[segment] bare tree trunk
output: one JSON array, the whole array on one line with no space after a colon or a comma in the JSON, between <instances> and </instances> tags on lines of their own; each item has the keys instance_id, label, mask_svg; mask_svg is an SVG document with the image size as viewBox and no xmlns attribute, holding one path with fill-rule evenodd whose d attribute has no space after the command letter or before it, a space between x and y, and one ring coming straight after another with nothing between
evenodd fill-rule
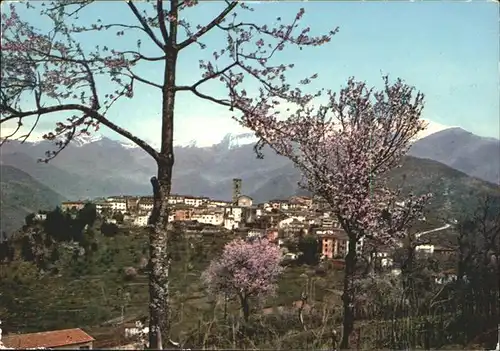
<instances>
[{"instance_id":1,"label":"bare tree trunk","mask_svg":"<svg viewBox=\"0 0 500 351\"><path fill-rule=\"evenodd\" d=\"M303 313L304 307L306 306L308 297L307 293L303 292L301 296L301 303L299 308L298 313L299 320L302 326L304 331L308 330L307 329L306 326L304 322Z\"/></svg>"},{"instance_id":2,"label":"bare tree trunk","mask_svg":"<svg viewBox=\"0 0 500 351\"><path fill-rule=\"evenodd\" d=\"M245 296L240 295L241 308L242 308L245 325L248 322L250 314L250 308L248 298L249 297Z\"/></svg>"},{"instance_id":3,"label":"bare tree trunk","mask_svg":"<svg viewBox=\"0 0 500 351\"><path fill-rule=\"evenodd\" d=\"M150 349L163 350L163 340L168 342L170 330L169 277L170 259L168 249L168 223L169 209L168 200L171 190L171 184L174 161L173 144L175 93L175 75L177 56L177 51L170 51L165 61L164 82L162 96L163 100L162 113L161 145L160 156L158 163L158 177L151 180L153 186L154 204L150 222L152 226L150 234L150 270L149 281L150 299L149 310L150 314L149 335Z\"/></svg>"},{"instance_id":4,"label":"bare tree trunk","mask_svg":"<svg viewBox=\"0 0 500 351\"><path fill-rule=\"evenodd\" d=\"M168 195L170 191L170 186L161 185L157 178L153 177L151 181L153 185L154 197L154 206L151 221L152 227L150 231L150 259L149 288L150 296L149 311L150 315L149 332L149 348L161 350L163 348L162 341L162 334L167 335L169 328L169 276L169 266L170 264L168 250L168 234L167 230L168 218ZM161 167L158 167L158 173L160 174Z\"/></svg>"},{"instance_id":5,"label":"bare tree trunk","mask_svg":"<svg viewBox=\"0 0 500 351\"><path fill-rule=\"evenodd\" d=\"M340 349L344 350L349 348L349 338L353 331L354 327L354 278L356 266L356 240L350 239L348 245L348 253L346 257L345 264L344 291L342 296L344 313L343 318L343 331L340 345Z\"/></svg>"},{"instance_id":6,"label":"bare tree trunk","mask_svg":"<svg viewBox=\"0 0 500 351\"><path fill-rule=\"evenodd\" d=\"M240 338L239 342L240 342L239 348L244 349L246 348L244 346L247 340L248 330L248 323L250 315L250 311L249 300L248 296L243 294L239 294L239 297L244 320L241 326L240 333Z\"/></svg>"}]
</instances>

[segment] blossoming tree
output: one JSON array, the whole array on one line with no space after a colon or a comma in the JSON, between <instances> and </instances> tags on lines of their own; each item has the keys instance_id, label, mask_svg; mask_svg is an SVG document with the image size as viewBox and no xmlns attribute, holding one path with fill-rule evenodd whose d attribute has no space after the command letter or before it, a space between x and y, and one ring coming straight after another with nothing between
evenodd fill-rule
<instances>
[{"instance_id":1,"label":"blossoming tree","mask_svg":"<svg viewBox=\"0 0 500 351\"><path fill-rule=\"evenodd\" d=\"M208 268L202 273L202 279L211 292L215 294L222 294L226 297L237 297L240 302L245 322L248 321L250 314L250 297L263 297L273 293L276 288L276 282L282 270L280 264L281 258L281 254L278 246L270 244L267 240L255 240L248 242L240 239L236 239L225 245L221 258L212 261Z\"/></svg>"},{"instance_id":2,"label":"blossoming tree","mask_svg":"<svg viewBox=\"0 0 500 351\"><path fill-rule=\"evenodd\" d=\"M423 106L423 95L399 80L392 83L384 76L384 88L380 91L369 90L364 83L350 79L345 87L337 94L331 91L327 92L327 103L316 108L297 102L302 107L285 119L265 112L267 107L257 113L244 115L240 123L253 129L261 139L259 147L269 145L279 154L290 158L303 174L301 186L320 196L327 202L349 239L345 270L343 301L343 334L340 347L347 350L354 323L354 280L356 275L357 251L358 244L382 247L397 243L413 220L419 217L429 195L402 197L398 189L389 189L383 179L388 171L398 166L407 151L411 141L425 126L420 117ZM396 207L396 200L405 202Z\"/></svg>"},{"instance_id":3,"label":"blossoming tree","mask_svg":"<svg viewBox=\"0 0 500 351\"><path fill-rule=\"evenodd\" d=\"M1 67L0 124L18 123L12 134L3 138L2 143L11 138L26 140L46 116L63 113L67 114L44 139L55 141L56 149L47 152L46 162L57 155L78 135L94 132L101 126L105 126L140 147L154 159L158 167L157 176L152 178L154 202L150 225L150 347L162 350L162 336L169 337L169 262L167 234L168 204L174 160L173 146L176 97L179 93L190 93L194 97L232 110L237 118L260 111L278 97L281 101L307 101L313 97L287 83L286 72L294 66L274 57L289 46L312 47L327 43L335 33L335 29L324 35L312 36L309 28L299 26L304 13L302 8L287 24L279 17L271 26L260 22L255 15L252 20L240 20L236 15L237 8L246 12L254 10L239 0L227 0L210 6L220 6L220 12L203 23L197 23L187 14L194 5L208 6L208 2L198 4L196 0L147 1L143 2L126 1L112 5L125 8L130 16L119 17L122 21L115 22L116 17L95 9L99 2L90 0L25 1L23 13L34 11L34 16L45 25L45 30L37 28L20 15L18 4L13 3L3 11L1 25ZM122 99L133 99L137 88L159 90L161 98L158 102L161 144L159 150L108 116ZM200 54L199 67L201 71L199 79L182 86L178 82L178 65L180 54L189 48L191 55L196 55L196 46L201 50L208 48L204 42L208 33L219 36L218 47L211 47L209 55ZM218 96L207 91L206 84L218 84L227 92ZM138 72L145 67L154 68L156 81ZM79 19L86 14L93 19L93 24ZM28 132L20 136L21 126L30 125ZM89 48L88 42L102 42L93 48ZM109 40L109 33L118 36ZM104 46L102 38L108 38ZM249 88L257 88L253 94Z\"/></svg>"}]
</instances>

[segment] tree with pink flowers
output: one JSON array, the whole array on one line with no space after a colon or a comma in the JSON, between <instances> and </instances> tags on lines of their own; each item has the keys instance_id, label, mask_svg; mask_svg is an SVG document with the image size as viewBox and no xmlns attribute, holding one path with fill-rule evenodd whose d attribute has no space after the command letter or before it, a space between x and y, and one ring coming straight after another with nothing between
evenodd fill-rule
<instances>
[{"instance_id":1,"label":"tree with pink flowers","mask_svg":"<svg viewBox=\"0 0 500 351\"><path fill-rule=\"evenodd\" d=\"M354 324L354 282L356 277L357 251L358 244L375 247L387 247L398 243L414 220L420 216L429 195L403 197L399 189L389 189L386 185L384 176L392 169L399 166L415 135L426 127L420 118L424 96L399 79L393 82L384 76L384 86L379 92L368 88L365 83L350 79L339 93L327 91L327 103L316 108L308 103L297 102L300 108L285 118L265 113L246 114L241 120L242 124L253 129L261 139L259 148L267 144L279 154L291 159L303 174L302 187L320 196L327 202L349 239L345 270L343 301L343 334L340 349L347 349Z\"/></svg>"},{"instance_id":2,"label":"tree with pink flowers","mask_svg":"<svg viewBox=\"0 0 500 351\"><path fill-rule=\"evenodd\" d=\"M54 141L55 149L47 152L46 162L56 156L79 135L92 133L104 126L139 146L155 160L158 168L156 177L151 178L154 198L154 206L150 222L150 273L149 278L150 348L162 349L170 330L169 313L169 260L167 235L168 205L174 161L174 120L177 94L190 94L194 100L208 101L233 112L235 118L256 114L272 114L268 107L285 102L305 102L315 97L314 93L307 93L287 82L287 74L293 67L293 62L284 62L275 56L289 47L308 48L328 43L336 32L336 28L322 35L312 35L309 27L300 24L305 12L302 8L290 19L277 17L273 24L261 23L259 16L251 14L255 10L239 0L228 0L215 3L190 0L123 1L112 5L127 10L123 16L109 16L98 8L104 3L91 0L28 1L22 4L11 3L9 8L2 9L1 34L1 67L0 124L4 130L13 123L14 131L0 142L15 138L25 142L46 117L52 115L64 116L56 123L53 131L44 135L45 139ZM127 109L119 110L122 120L109 117L122 100L135 100L137 89L148 90L152 94L159 93L158 105L161 146L157 149L123 125L123 120L136 117L127 115ZM186 51L199 58L200 75L196 80L179 83L179 62ZM219 7L219 12L197 24L187 13L208 4ZM206 37L220 35L208 48ZM308 83L318 75L303 78L299 86ZM26 18L36 18L43 28L28 22ZM239 9L249 15L243 20L235 11ZM217 95L211 90L218 84L221 89ZM148 70L156 73L150 76L142 74ZM93 47L88 43L101 43Z\"/></svg>"},{"instance_id":3,"label":"tree with pink flowers","mask_svg":"<svg viewBox=\"0 0 500 351\"><path fill-rule=\"evenodd\" d=\"M281 263L281 254L278 246L271 244L266 239L261 240L257 239L249 242L241 239L236 239L226 244L220 258L213 260L209 266L202 274L202 279L211 293L218 295L222 295L226 297L235 297L239 300L245 321L248 321L250 314L250 298L255 297L262 298L275 292L277 280L282 271Z\"/></svg>"}]
</instances>

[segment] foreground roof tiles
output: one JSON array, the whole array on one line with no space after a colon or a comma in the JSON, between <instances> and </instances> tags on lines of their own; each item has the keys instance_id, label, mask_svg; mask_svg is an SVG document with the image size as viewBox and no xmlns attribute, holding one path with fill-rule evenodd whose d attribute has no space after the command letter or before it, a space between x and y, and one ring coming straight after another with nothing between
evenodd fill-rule
<instances>
[{"instance_id":1,"label":"foreground roof tiles","mask_svg":"<svg viewBox=\"0 0 500 351\"><path fill-rule=\"evenodd\" d=\"M19 348L23 349L30 348L43 347L47 348L78 344L94 341L95 339L79 328L70 329L24 334L13 334L4 336L2 339L4 346L12 348Z\"/></svg>"}]
</instances>

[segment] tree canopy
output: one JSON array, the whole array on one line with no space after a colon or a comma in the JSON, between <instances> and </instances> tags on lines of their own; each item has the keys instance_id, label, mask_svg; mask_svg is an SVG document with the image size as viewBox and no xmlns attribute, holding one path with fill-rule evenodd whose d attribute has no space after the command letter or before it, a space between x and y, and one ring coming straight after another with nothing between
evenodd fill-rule
<instances>
[{"instance_id":1,"label":"tree canopy","mask_svg":"<svg viewBox=\"0 0 500 351\"><path fill-rule=\"evenodd\" d=\"M281 259L281 253L278 247L270 243L266 240L261 240L245 241L240 239L236 239L225 245L221 258L212 261L202 276L202 280L213 293L227 297L236 296L240 301L245 320L249 319L249 297L262 297L274 293L276 286L277 279L283 270L280 265Z\"/></svg>"}]
</instances>

